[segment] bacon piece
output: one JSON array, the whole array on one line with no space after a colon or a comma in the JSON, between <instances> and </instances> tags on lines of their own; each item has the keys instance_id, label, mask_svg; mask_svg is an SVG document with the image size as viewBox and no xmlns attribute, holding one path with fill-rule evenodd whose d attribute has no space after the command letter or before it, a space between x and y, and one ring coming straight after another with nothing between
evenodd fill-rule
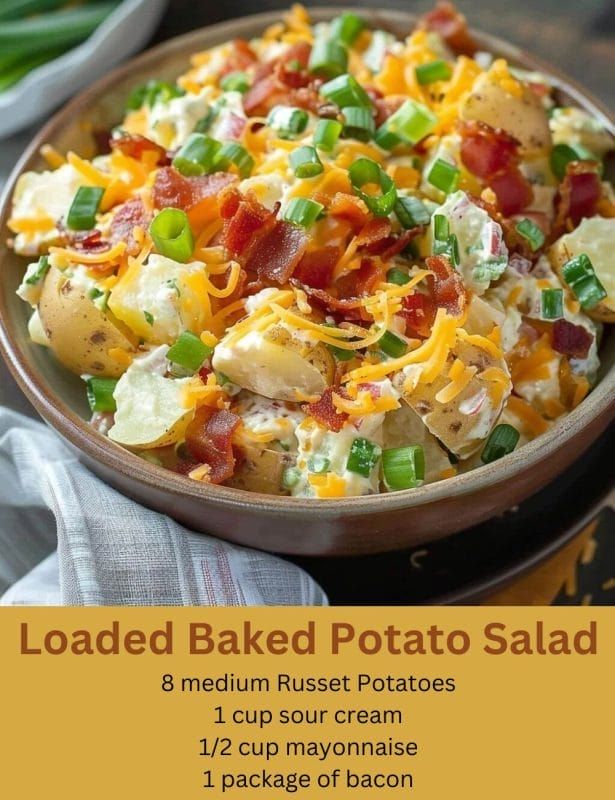
<instances>
[{"instance_id":1,"label":"bacon piece","mask_svg":"<svg viewBox=\"0 0 615 800\"><path fill-rule=\"evenodd\" d=\"M316 250L306 251L294 272L294 277L304 285L312 288L324 290L331 282L334 269L340 257L340 248L335 246L327 246Z\"/></svg>"},{"instance_id":2,"label":"bacon piece","mask_svg":"<svg viewBox=\"0 0 615 800\"><path fill-rule=\"evenodd\" d=\"M259 278L282 284L287 283L305 252L309 241L308 237L302 229L284 220L278 220L272 228L259 237L256 246L250 248L250 256L246 262L246 270L256 272Z\"/></svg>"},{"instance_id":3,"label":"bacon piece","mask_svg":"<svg viewBox=\"0 0 615 800\"><path fill-rule=\"evenodd\" d=\"M391 241L391 224L388 218L382 217L375 217L367 222L363 227L357 236L356 246L360 249L371 254L377 254L389 245Z\"/></svg>"},{"instance_id":4,"label":"bacon piece","mask_svg":"<svg viewBox=\"0 0 615 800\"><path fill-rule=\"evenodd\" d=\"M471 56L476 52L477 46L468 29L465 17L459 13L452 3L440 0L434 9L423 16L418 27L437 32L454 52Z\"/></svg>"},{"instance_id":5,"label":"bacon piece","mask_svg":"<svg viewBox=\"0 0 615 800\"><path fill-rule=\"evenodd\" d=\"M460 149L461 160L468 170L481 179L487 180L494 175L504 172L515 166L518 160L518 141L503 130L493 128L485 123L478 121L460 123L461 142Z\"/></svg>"},{"instance_id":6,"label":"bacon piece","mask_svg":"<svg viewBox=\"0 0 615 800\"><path fill-rule=\"evenodd\" d=\"M364 202L358 197L341 192L337 192L332 199L328 209L330 215L349 221L355 229L359 229L365 225L369 219L370 214Z\"/></svg>"},{"instance_id":7,"label":"bacon piece","mask_svg":"<svg viewBox=\"0 0 615 800\"><path fill-rule=\"evenodd\" d=\"M509 216L520 213L524 208L530 204L533 198L533 193L531 185L518 169L515 169L491 178L489 182L490 187L496 195L498 202L498 206L505 216Z\"/></svg>"},{"instance_id":8,"label":"bacon piece","mask_svg":"<svg viewBox=\"0 0 615 800\"><path fill-rule=\"evenodd\" d=\"M168 207L179 208L185 211L189 211L205 199L218 195L224 188L237 181L237 177L229 173L219 172L213 174L193 177L185 177L172 167L163 167L157 171L152 193L153 201L156 208L161 209Z\"/></svg>"},{"instance_id":9,"label":"bacon piece","mask_svg":"<svg viewBox=\"0 0 615 800\"><path fill-rule=\"evenodd\" d=\"M133 158L140 161L145 153L150 153L156 156L155 163L162 166L170 164L170 158L166 150L155 142L139 134L123 133L121 136L110 139L110 145L112 149L118 150L126 156Z\"/></svg>"},{"instance_id":10,"label":"bacon piece","mask_svg":"<svg viewBox=\"0 0 615 800\"><path fill-rule=\"evenodd\" d=\"M348 414L344 412L340 412L334 407L332 394L335 393L343 397L348 398L346 391L341 386L325 388L325 390L317 402L302 405L302 410L322 425L335 432L339 432L342 428L348 419Z\"/></svg>"},{"instance_id":11,"label":"bacon piece","mask_svg":"<svg viewBox=\"0 0 615 800\"><path fill-rule=\"evenodd\" d=\"M246 40L239 38L232 41L231 51L225 63L220 72L221 77L233 72L240 71L244 71L258 62L258 58Z\"/></svg>"},{"instance_id":12,"label":"bacon piece","mask_svg":"<svg viewBox=\"0 0 615 800\"><path fill-rule=\"evenodd\" d=\"M410 243L413 239L422 234L424 230L424 226L416 226L407 230L393 238L391 242L386 249L384 249L380 255L383 261L390 260L403 251Z\"/></svg>"},{"instance_id":13,"label":"bacon piece","mask_svg":"<svg viewBox=\"0 0 615 800\"><path fill-rule=\"evenodd\" d=\"M135 255L140 251L140 246L133 236L133 231L135 227L139 227L143 229L147 229L152 219L152 214L146 210L145 206L140 198L132 198L119 207L115 213L111 222L110 229L110 235L111 243L115 244L122 241L126 243L127 247L126 252L130 255Z\"/></svg>"},{"instance_id":14,"label":"bacon piece","mask_svg":"<svg viewBox=\"0 0 615 800\"><path fill-rule=\"evenodd\" d=\"M246 114L250 116L261 115L265 115L275 103L271 101L276 95L281 94L276 76L268 75L260 80L256 81L245 94L243 100L243 104Z\"/></svg>"},{"instance_id":15,"label":"bacon piece","mask_svg":"<svg viewBox=\"0 0 615 800\"><path fill-rule=\"evenodd\" d=\"M447 258L443 256L431 256L426 259L426 268L435 274L426 278L427 285L437 306L445 309L454 316L461 316L467 303L467 293L461 277L451 266Z\"/></svg>"},{"instance_id":16,"label":"bacon piece","mask_svg":"<svg viewBox=\"0 0 615 800\"><path fill-rule=\"evenodd\" d=\"M210 465L209 482L219 484L231 477L235 467L235 459L232 446L232 436L241 421L240 417L228 410L213 411L205 406L197 410L194 418L186 430L186 446L191 456L200 464Z\"/></svg>"},{"instance_id":17,"label":"bacon piece","mask_svg":"<svg viewBox=\"0 0 615 800\"><path fill-rule=\"evenodd\" d=\"M575 358L583 359L587 357L593 338L586 328L580 325L576 325L564 319L560 319L553 322L552 333L552 345L554 350L565 355Z\"/></svg>"},{"instance_id":18,"label":"bacon piece","mask_svg":"<svg viewBox=\"0 0 615 800\"><path fill-rule=\"evenodd\" d=\"M567 229L567 224L570 219L573 226L578 225L582 218L594 216L597 212L597 207L602 195L602 187L597 163L590 161L580 161L567 164L566 174L559 188L559 194L556 204L557 211L555 225L555 235L559 235Z\"/></svg>"},{"instance_id":19,"label":"bacon piece","mask_svg":"<svg viewBox=\"0 0 615 800\"><path fill-rule=\"evenodd\" d=\"M250 253L256 249L258 238L275 225L275 212L270 211L258 202L251 193L244 197L237 191L231 195L226 192L220 207L221 215L227 220L224 227L223 238L224 245L234 257L244 256L249 259Z\"/></svg>"},{"instance_id":20,"label":"bacon piece","mask_svg":"<svg viewBox=\"0 0 615 800\"><path fill-rule=\"evenodd\" d=\"M403 298L401 314L406 319L406 334L411 337L415 335L421 338L427 338L430 334L431 329L436 315L437 308L435 302L430 296L417 292Z\"/></svg>"}]
</instances>

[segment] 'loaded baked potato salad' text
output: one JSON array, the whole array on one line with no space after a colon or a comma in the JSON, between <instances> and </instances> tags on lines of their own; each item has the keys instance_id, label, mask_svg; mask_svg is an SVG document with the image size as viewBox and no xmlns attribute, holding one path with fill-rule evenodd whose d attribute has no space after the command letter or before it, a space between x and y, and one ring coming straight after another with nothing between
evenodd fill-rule
<instances>
[{"instance_id":1,"label":"'loaded baked potato salad' text","mask_svg":"<svg viewBox=\"0 0 615 800\"><path fill-rule=\"evenodd\" d=\"M545 431L582 402L597 378L601 326L615 320L615 206L612 186L603 179L603 161L613 142L599 122L580 109L560 106L546 76L522 71L477 48L463 19L449 3L441 3L403 40L348 13L314 26L300 5L256 40L237 39L192 56L190 69L173 84L152 80L132 91L124 118L98 154L42 150L50 169L21 175L15 192L10 226L14 251L31 259L18 293L33 308L28 327L32 341L49 348L63 365L83 378L96 430L144 458L200 481L274 494L325 499L411 489L497 460Z\"/></svg>"}]
</instances>

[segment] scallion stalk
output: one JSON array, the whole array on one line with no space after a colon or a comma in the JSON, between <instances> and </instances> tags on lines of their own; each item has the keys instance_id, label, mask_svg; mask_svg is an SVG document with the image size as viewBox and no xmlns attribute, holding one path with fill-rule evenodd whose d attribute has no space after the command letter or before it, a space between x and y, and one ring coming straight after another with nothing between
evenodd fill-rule
<instances>
[{"instance_id":1,"label":"scallion stalk","mask_svg":"<svg viewBox=\"0 0 615 800\"><path fill-rule=\"evenodd\" d=\"M165 208L156 215L150 225L149 231L158 251L163 255L180 263L186 263L191 257L194 247L193 237L188 218L185 212L179 209L171 208Z\"/></svg>"}]
</instances>

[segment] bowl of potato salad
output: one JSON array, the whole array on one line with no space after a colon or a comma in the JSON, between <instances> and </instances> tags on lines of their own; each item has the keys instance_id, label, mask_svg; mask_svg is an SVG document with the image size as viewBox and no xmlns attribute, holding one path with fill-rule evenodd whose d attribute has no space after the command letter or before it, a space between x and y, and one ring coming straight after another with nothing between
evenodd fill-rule
<instances>
[{"instance_id":1,"label":"bowl of potato salad","mask_svg":"<svg viewBox=\"0 0 615 800\"><path fill-rule=\"evenodd\" d=\"M613 127L610 117L583 91L512 46L472 30L453 6L442 2L419 20L404 13L293 8L281 18L269 12L196 31L143 54L78 97L46 126L18 164L3 199L0 340L7 362L37 409L105 480L134 497L195 527L243 544L290 553L376 552L428 541L503 512L554 478L599 435L613 417L615 290L615 196L607 174Z\"/></svg>"}]
</instances>

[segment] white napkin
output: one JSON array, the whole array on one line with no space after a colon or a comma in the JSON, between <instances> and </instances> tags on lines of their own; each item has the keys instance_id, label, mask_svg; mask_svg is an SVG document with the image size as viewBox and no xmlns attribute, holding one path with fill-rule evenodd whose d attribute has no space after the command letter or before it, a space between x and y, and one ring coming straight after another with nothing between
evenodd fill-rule
<instances>
[{"instance_id":1,"label":"white napkin","mask_svg":"<svg viewBox=\"0 0 615 800\"><path fill-rule=\"evenodd\" d=\"M87 470L47 426L0 406L0 557L5 555L5 573L20 569L15 557L24 541L44 552L51 536L57 535L57 550L9 589L0 600L4 605L322 605L328 602L323 590L301 568L271 555L230 544L212 537L191 532L166 516L143 507L109 487Z\"/></svg>"}]
</instances>

